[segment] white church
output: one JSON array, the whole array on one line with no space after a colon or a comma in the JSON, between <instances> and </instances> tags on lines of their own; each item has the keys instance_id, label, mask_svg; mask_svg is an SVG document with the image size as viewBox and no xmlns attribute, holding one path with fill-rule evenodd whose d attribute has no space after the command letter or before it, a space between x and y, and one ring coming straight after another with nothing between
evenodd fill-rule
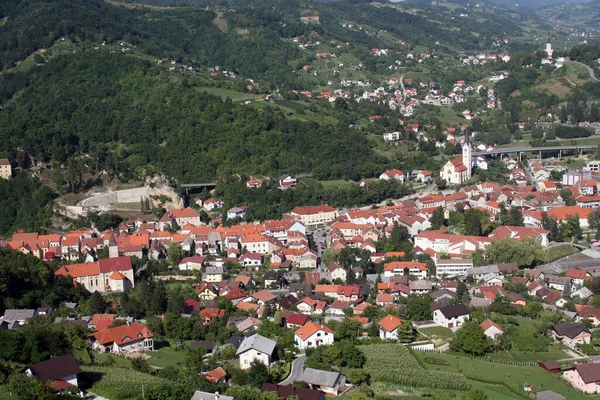
<instances>
[{"instance_id":1,"label":"white church","mask_svg":"<svg viewBox=\"0 0 600 400\"><path fill-rule=\"evenodd\" d=\"M461 184L471 178L472 170L472 151L469 138L469 134L468 131L465 135L465 141L462 146L462 156L449 161L440 169L440 178L444 179L449 184Z\"/></svg>"}]
</instances>

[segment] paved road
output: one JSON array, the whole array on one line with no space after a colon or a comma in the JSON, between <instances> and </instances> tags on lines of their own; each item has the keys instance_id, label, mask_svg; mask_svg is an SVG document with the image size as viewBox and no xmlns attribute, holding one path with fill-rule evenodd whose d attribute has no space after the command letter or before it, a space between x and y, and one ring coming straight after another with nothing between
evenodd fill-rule
<instances>
[{"instance_id":1,"label":"paved road","mask_svg":"<svg viewBox=\"0 0 600 400\"><path fill-rule=\"evenodd\" d=\"M304 364L306 360L306 355L302 355L295 359L292 363L290 375L284 381L280 382L280 385L289 385L300 379L304 369Z\"/></svg>"},{"instance_id":2,"label":"paved road","mask_svg":"<svg viewBox=\"0 0 600 400\"><path fill-rule=\"evenodd\" d=\"M600 81L600 79L599 79L596 77L593 69L587 65L579 62L573 61L572 61L573 63L584 66L588 71L591 77L594 81Z\"/></svg>"}]
</instances>

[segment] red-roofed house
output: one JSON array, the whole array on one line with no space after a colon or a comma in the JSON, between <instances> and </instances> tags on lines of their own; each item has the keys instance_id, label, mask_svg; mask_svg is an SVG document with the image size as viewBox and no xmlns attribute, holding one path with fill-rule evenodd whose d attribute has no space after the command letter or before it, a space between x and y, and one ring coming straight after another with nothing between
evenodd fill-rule
<instances>
[{"instance_id":1,"label":"red-roofed house","mask_svg":"<svg viewBox=\"0 0 600 400\"><path fill-rule=\"evenodd\" d=\"M379 333L381 340L390 339L397 340L397 330L402 323L402 319L392 315L388 315L378 322L379 328Z\"/></svg>"},{"instance_id":2,"label":"red-roofed house","mask_svg":"<svg viewBox=\"0 0 600 400\"><path fill-rule=\"evenodd\" d=\"M504 332L501 327L494 322L489 319L484 320L480 325L484 331L484 334L493 340L496 340L498 336L502 335Z\"/></svg>"},{"instance_id":3,"label":"red-roofed house","mask_svg":"<svg viewBox=\"0 0 600 400\"><path fill-rule=\"evenodd\" d=\"M102 353L107 352L111 352L120 355L130 354L154 350L153 332L144 325L137 322L132 322L112 328L107 328L89 335L92 340L92 349Z\"/></svg>"},{"instance_id":4,"label":"red-roofed house","mask_svg":"<svg viewBox=\"0 0 600 400\"><path fill-rule=\"evenodd\" d=\"M394 179L398 180L403 183L405 179L405 175L404 174L401 170L397 169L392 169L394 170L389 170L382 173L379 177L379 179L386 180Z\"/></svg>"},{"instance_id":5,"label":"red-roofed house","mask_svg":"<svg viewBox=\"0 0 600 400\"><path fill-rule=\"evenodd\" d=\"M545 229L541 228L529 227L507 226L499 226L488 236L494 240L504 239L507 238L514 239L518 241L521 241L527 238L533 238L544 247L548 245L548 235L549 231Z\"/></svg>"},{"instance_id":6,"label":"red-roofed house","mask_svg":"<svg viewBox=\"0 0 600 400\"><path fill-rule=\"evenodd\" d=\"M290 214L301 221L304 225L309 226L321 225L332 222L338 215L338 211L336 208L326 205L316 206L294 207Z\"/></svg>"},{"instance_id":7,"label":"red-roofed house","mask_svg":"<svg viewBox=\"0 0 600 400\"><path fill-rule=\"evenodd\" d=\"M295 332L294 340L296 347L301 350L308 348L313 348L325 345L331 345L334 341L334 332L326 326L313 322L308 322Z\"/></svg>"},{"instance_id":8,"label":"red-roofed house","mask_svg":"<svg viewBox=\"0 0 600 400\"><path fill-rule=\"evenodd\" d=\"M395 276L405 276L412 275L421 279L425 279L427 275L427 267L425 263L418 262L414 261L397 261L384 264L384 276L388 277Z\"/></svg>"}]
</instances>

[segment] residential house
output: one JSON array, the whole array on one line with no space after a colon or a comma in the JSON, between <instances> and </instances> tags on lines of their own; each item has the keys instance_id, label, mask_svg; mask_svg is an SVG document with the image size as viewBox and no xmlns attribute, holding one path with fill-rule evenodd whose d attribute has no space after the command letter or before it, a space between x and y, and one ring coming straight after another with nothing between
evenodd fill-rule
<instances>
[{"instance_id":1,"label":"residential house","mask_svg":"<svg viewBox=\"0 0 600 400\"><path fill-rule=\"evenodd\" d=\"M433 286L431 281L420 279L422 280L412 281L412 280L408 282L409 286L410 294L415 294L420 295L427 294L431 292Z\"/></svg>"},{"instance_id":2,"label":"residential house","mask_svg":"<svg viewBox=\"0 0 600 400\"><path fill-rule=\"evenodd\" d=\"M212 300L216 297L218 296L218 289L211 283L205 282L207 281L202 281L196 288L196 292L201 300Z\"/></svg>"},{"instance_id":3,"label":"residential house","mask_svg":"<svg viewBox=\"0 0 600 400\"><path fill-rule=\"evenodd\" d=\"M398 340L397 333L398 329L402 323L402 319L393 315L388 315L378 322L379 328L379 335L382 340L392 339L393 340Z\"/></svg>"},{"instance_id":4,"label":"residential house","mask_svg":"<svg viewBox=\"0 0 600 400\"><path fill-rule=\"evenodd\" d=\"M11 163L8 159L4 158L0 159L0 178L5 179L10 179L12 176L12 168Z\"/></svg>"},{"instance_id":5,"label":"residential house","mask_svg":"<svg viewBox=\"0 0 600 400\"><path fill-rule=\"evenodd\" d=\"M405 175L402 171L398 169L393 169L395 170L390 170L386 171L379 176L379 179L386 180L394 179L398 180L403 183L405 179Z\"/></svg>"},{"instance_id":6,"label":"residential house","mask_svg":"<svg viewBox=\"0 0 600 400\"><path fill-rule=\"evenodd\" d=\"M295 346L300 350L318 347L324 345L331 345L334 341L334 332L326 326L313 322L308 322L295 331L294 340Z\"/></svg>"},{"instance_id":7,"label":"residential house","mask_svg":"<svg viewBox=\"0 0 600 400\"><path fill-rule=\"evenodd\" d=\"M36 310L32 309L6 309L1 320L2 322L10 325L14 324L14 326L21 326L25 324L28 320L33 318L37 316Z\"/></svg>"},{"instance_id":8,"label":"residential house","mask_svg":"<svg viewBox=\"0 0 600 400\"><path fill-rule=\"evenodd\" d=\"M179 270L200 270L204 265L205 257L199 256L195 255L197 256L186 257L181 260L178 266Z\"/></svg>"},{"instance_id":9,"label":"residential house","mask_svg":"<svg viewBox=\"0 0 600 400\"><path fill-rule=\"evenodd\" d=\"M454 329L460 328L464 322L469 320L470 316L469 309L465 305L461 304L453 305L439 308L439 309L434 311L433 316L433 320L440 325L447 328Z\"/></svg>"},{"instance_id":10,"label":"residential house","mask_svg":"<svg viewBox=\"0 0 600 400\"><path fill-rule=\"evenodd\" d=\"M563 323L553 324L550 329L550 332L555 341L563 344L572 349L573 349L583 344L589 344L592 336L590 330L584 326L568 323L570 322L561 322Z\"/></svg>"},{"instance_id":11,"label":"residential house","mask_svg":"<svg viewBox=\"0 0 600 400\"><path fill-rule=\"evenodd\" d=\"M547 283L549 288L557 290L561 292L564 291L565 287L571 284L571 278L564 276L549 275L547 276L546 277Z\"/></svg>"},{"instance_id":12,"label":"residential house","mask_svg":"<svg viewBox=\"0 0 600 400\"><path fill-rule=\"evenodd\" d=\"M320 390L329 395L337 396L344 388L346 381L346 377L339 372L324 371L310 368L306 368L303 372L299 380L307 383L311 388Z\"/></svg>"},{"instance_id":13,"label":"residential house","mask_svg":"<svg viewBox=\"0 0 600 400\"><path fill-rule=\"evenodd\" d=\"M416 277L420 279L425 279L427 276L427 267L425 263L418 262L414 261L397 261L384 264L384 270L383 275L384 277L399 276L407 276L411 275Z\"/></svg>"},{"instance_id":14,"label":"residential house","mask_svg":"<svg viewBox=\"0 0 600 400\"><path fill-rule=\"evenodd\" d=\"M563 373L563 379L570 383L575 389L586 394L596 394L600 393L600 363L587 363L583 364L577 364L572 369L568 370Z\"/></svg>"},{"instance_id":15,"label":"residential house","mask_svg":"<svg viewBox=\"0 0 600 400\"><path fill-rule=\"evenodd\" d=\"M241 400L230 396L226 396L218 393L218 392L213 393L211 392L195 391L191 399L192 400Z\"/></svg>"},{"instance_id":16,"label":"residential house","mask_svg":"<svg viewBox=\"0 0 600 400\"><path fill-rule=\"evenodd\" d=\"M328 269L331 275L331 281L336 281L334 280L339 279L340 281L345 283L347 279L347 273L346 269L336 262L334 262L328 266Z\"/></svg>"},{"instance_id":17,"label":"residential house","mask_svg":"<svg viewBox=\"0 0 600 400\"><path fill-rule=\"evenodd\" d=\"M239 356L240 368L243 369L249 369L254 361L259 362L268 367L270 366L272 359L273 352L276 346L276 342L258 334L255 334L244 339L238 349L235 355Z\"/></svg>"},{"instance_id":18,"label":"residential house","mask_svg":"<svg viewBox=\"0 0 600 400\"><path fill-rule=\"evenodd\" d=\"M77 375L82 372L76 360L71 354L54 357L47 360L28 365L25 369L25 374L30 377L34 377L44 385L54 392L59 392L73 386L78 387L78 381Z\"/></svg>"},{"instance_id":19,"label":"residential house","mask_svg":"<svg viewBox=\"0 0 600 400\"><path fill-rule=\"evenodd\" d=\"M138 322L133 322L111 328L106 328L90 335L92 342L92 349L102 353L107 352L111 352L118 355L122 355L150 351L154 351L154 343L153 339L154 335L148 327Z\"/></svg>"},{"instance_id":20,"label":"residential house","mask_svg":"<svg viewBox=\"0 0 600 400\"><path fill-rule=\"evenodd\" d=\"M263 254L259 253L247 253L249 252L245 253L239 258L239 262L245 266L245 267L252 266L259 266L263 264Z\"/></svg>"},{"instance_id":21,"label":"residential house","mask_svg":"<svg viewBox=\"0 0 600 400\"><path fill-rule=\"evenodd\" d=\"M226 382L227 373L225 371L222 367L218 367L210 371L203 373L206 378L208 382L215 384L221 384Z\"/></svg>"},{"instance_id":22,"label":"residential house","mask_svg":"<svg viewBox=\"0 0 600 400\"><path fill-rule=\"evenodd\" d=\"M502 283L500 272L497 265L490 265L486 266L470 268L465 271L467 278L471 277L474 281L481 282L486 282L490 280L495 278L500 280L500 287Z\"/></svg>"},{"instance_id":23,"label":"residential house","mask_svg":"<svg viewBox=\"0 0 600 400\"><path fill-rule=\"evenodd\" d=\"M291 211L291 215L298 219L306 226L312 226L323 225L332 222L338 215L338 211L333 207L326 205L322 205L318 206L312 206L296 207Z\"/></svg>"},{"instance_id":24,"label":"residential house","mask_svg":"<svg viewBox=\"0 0 600 400\"><path fill-rule=\"evenodd\" d=\"M325 400L325 393L319 390L312 389L306 388L302 388L269 383L264 383L261 387L261 392L274 392L278 394L280 398L284 399L293 398L298 398L298 400Z\"/></svg>"},{"instance_id":25,"label":"residential house","mask_svg":"<svg viewBox=\"0 0 600 400\"><path fill-rule=\"evenodd\" d=\"M223 280L224 272L224 268L221 266L208 266L210 267L206 267L206 271L204 275L202 276L202 280L211 283L218 283L222 281Z\"/></svg>"},{"instance_id":26,"label":"residential house","mask_svg":"<svg viewBox=\"0 0 600 400\"><path fill-rule=\"evenodd\" d=\"M484 331L484 334L493 340L496 340L499 336L503 334L504 332L501 327L494 322L489 319L484 320L480 325Z\"/></svg>"}]
</instances>

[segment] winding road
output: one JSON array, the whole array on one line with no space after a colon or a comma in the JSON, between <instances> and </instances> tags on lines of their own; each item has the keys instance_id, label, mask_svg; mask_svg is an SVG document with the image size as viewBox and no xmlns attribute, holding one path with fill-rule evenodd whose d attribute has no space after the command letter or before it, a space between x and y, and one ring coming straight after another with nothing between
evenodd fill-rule
<instances>
[{"instance_id":1,"label":"winding road","mask_svg":"<svg viewBox=\"0 0 600 400\"><path fill-rule=\"evenodd\" d=\"M588 71L591 77L594 81L600 81L595 75L595 73L593 69L587 65L576 61L571 61L574 63L585 67Z\"/></svg>"},{"instance_id":2,"label":"winding road","mask_svg":"<svg viewBox=\"0 0 600 400\"><path fill-rule=\"evenodd\" d=\"M302 355L297 358L293 360L290 373L288 377L283 381L278 384L283 385L290 385L296 381L299 380L302 375L304 368L304 364L306 360L306 355Z\"/></svg>"}]
</instances>

